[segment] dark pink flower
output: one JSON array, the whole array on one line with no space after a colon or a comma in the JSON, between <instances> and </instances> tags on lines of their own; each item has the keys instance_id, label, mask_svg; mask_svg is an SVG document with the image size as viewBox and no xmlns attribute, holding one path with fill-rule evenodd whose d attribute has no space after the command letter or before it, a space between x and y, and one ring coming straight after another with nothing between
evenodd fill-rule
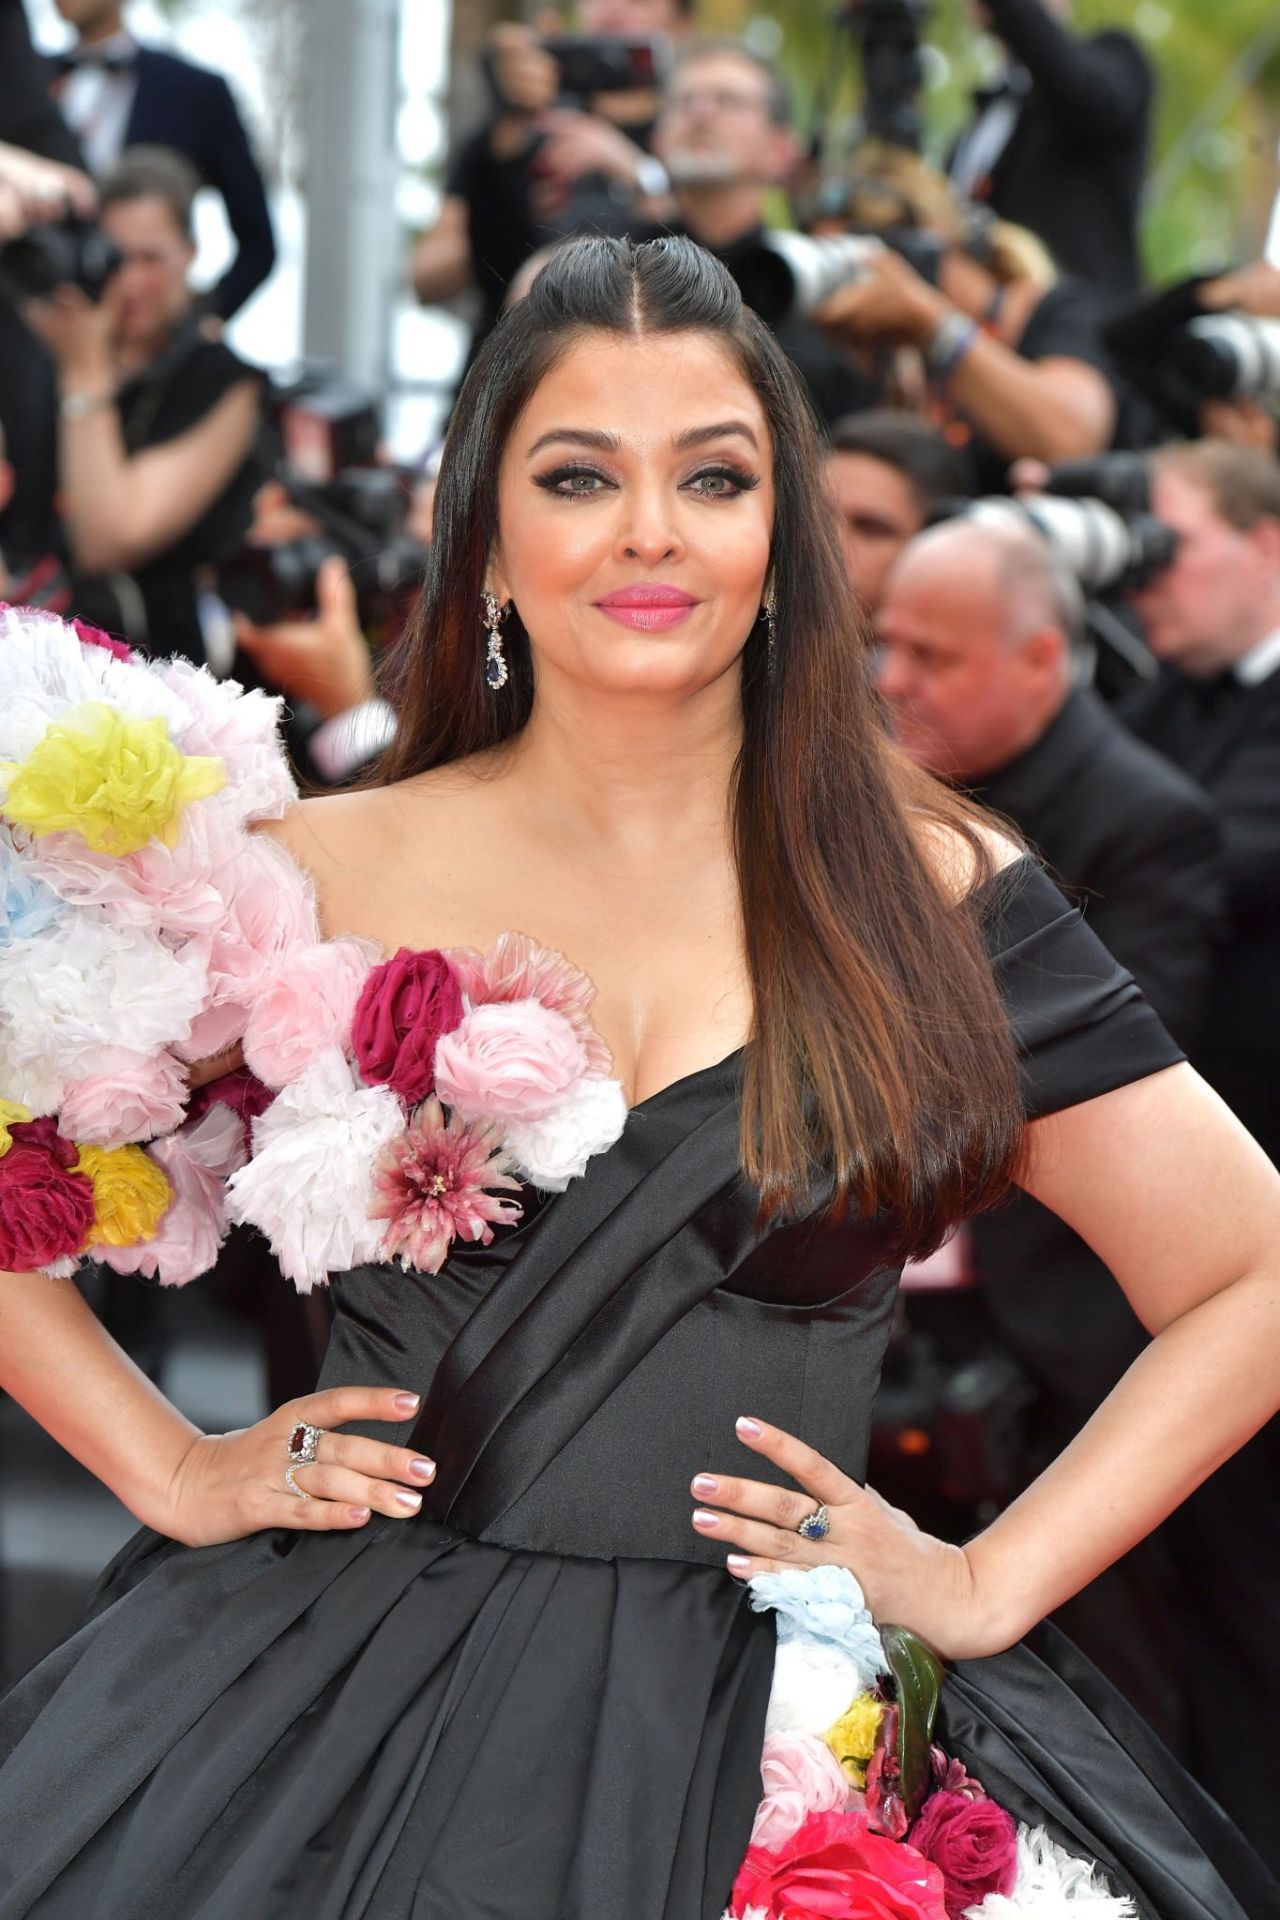
<instances>
[{"instance_id":1,"label":"dark pink flower","mask_svg":"<svg viewBox=\"0 0 1280 1920\"><path fill-rule=\"evenodd\" d=\"M437 1039L458 1026L463 1016L462 988L451 960L438 950L417 951L401 948L392 958L371 970L359 996L352 1025L352 1046L362 1075L367 1083L387 1085L412 1107L434 1091L434 1062Z\"/></svg>"},{"instance_id":2,"label":"dark pink flower","mask_svg":"<svg viewBox=\"0 0 1280 1920\"><path fill-rule=\"evenodd\" d=\"M55 1119L46 1116L25 1122L9 1122L10 1146L0 1159L0 1269L17 1272L37 1270L83 1249L95 1219L94 1189L89 1177L75 1170L79 1156L75 1145L59 1135Z\"/></svg>"},{"instance_id":3,"label":"dark pink flower","mask_svg":"<svg viewBox=\"0 0 1280 1920\"><path fill-rule=\"evenodd\" d=\"M375 1197L369 1215L388 1222L383 1241L383 1252L426 1274L440 1271L456 1238L487 1245L493 1240L492 1224L515 1223L523 1210L493 1189L518 1190L520 1183L510 1174L497 1127L470 1125L454 1114L446 1121L440 1101L433 1096L424 1100L400 1136L383 1149L374 1168Z\"/></svg>"},{"instance_id":4,"label":"dark pink flower","mask_svg":"<svg viewBox=\"0 0 1280 1920\"><path fill-rule=\"evenodd\" d=\"M612 1069L611 1053L591 1021L588 1010L595 998L595 989L588 976L556 951L541 947L524 933L512 932L502 934L483 954L474 948L448 949L448 957L456 968L463 989L472 1007L535 998L546 1008L566 1017L586 1049L589 1074L608 1078Z\"/></svg>"},{"instance_id":5,"label":"dark pink flower","mask_svg":"<svg viewBox=\"0 0 1280 1920\"><path fill-rule=\"evenodd\" d=\"M778 1849L750 1846L735 1881L729 1909L732 1920L741 1920L751 1909L762 1910L770 1920L944 1920L946 1920L941 1872L911 1847L890 1840L872 1831L864 1814L829 1812L811 1815Z\"/></svg>"},{"instance_id":6,"label":"dark pink flower","mask_svg":"<svg viewBox=\"0 0 1280 1920\"><path fill-rule=\"evenodd\" d=\"M125 642L115 639L101 629L83 622L77 618L73 618L70 623L77 637L82 644L92 645L107 649L117 660L130 661L134 656L133 651Z\"/></svg>"},{"instance_id":7,"label":"dark pink flower","mask_svg":"<svg viewBox=\"0 0 1280 1920\"><path fill-rule=\"evenodd\" d=\"M979 1781L968 1775L962 1762L949 1756L939 1746L933 1745L930 1754L932 1782L935 1788L964 1795L968 1799L986 1798L986 1791Z\"/></svg>"},{"instance_id":8,"label":"dark pink flower","mask_svg":"<svg viewBox=\"0 0 1280 1920\"><path fill-rule=\"evenodd\" d=\"M1008 1895L1016 1878L1017 1828L1011 1815L989 1798L971 1799L964 1794L942 1790L931 1794L910 1830L909 1844L934 1863L942 1875L949 1920L957 1920L992 1893Z\"/></svg>"},{"instance_id":9,"label":"dark pink flower","mask_svg":"<svg viewBox=\"0 0 1280 1920\"><path fill-rule=\"evenodd\" d=\"M266 1085L247 1067L241 1067L218 1077L195 1090L188 1105L187 1119L190 1124L196 1122L216 1104L226 1105L236 1112L243 1124L246 1146L250 1139L252 1121L265 1112L276 1096L276 1091Z\"/></svg>"}]
</instances>

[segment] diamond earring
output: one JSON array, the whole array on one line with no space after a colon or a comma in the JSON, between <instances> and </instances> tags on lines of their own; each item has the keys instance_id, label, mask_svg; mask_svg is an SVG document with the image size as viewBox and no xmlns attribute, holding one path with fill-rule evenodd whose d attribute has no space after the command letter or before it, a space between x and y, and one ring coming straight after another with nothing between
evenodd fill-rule
<instances>
[{"instance_id":1,"label":"diamond earring","mask_svg":"<svg viewBox=\"0 0 1280 1920\"><path fill-rule=\"evenodd\" d=\"M765 624L768 665L772 668L775 656L775 610L772 589L764 597L761 609L761 615Z\"/></svg>"},{"instance_id":2,"label":"diamond earring","mask_svg":"<svg viewBox=\"0 0 1280 1920\"><path fill-rule=\"evenodd\" d=\"M507 616L507 609L501 606L495 596L487 590L482 594L483 620L488 632L488 641L484 672L485 681L491 691L498 691L507 683L508 669L502 644L501 627Z\"/></svg>"}]
</instances>

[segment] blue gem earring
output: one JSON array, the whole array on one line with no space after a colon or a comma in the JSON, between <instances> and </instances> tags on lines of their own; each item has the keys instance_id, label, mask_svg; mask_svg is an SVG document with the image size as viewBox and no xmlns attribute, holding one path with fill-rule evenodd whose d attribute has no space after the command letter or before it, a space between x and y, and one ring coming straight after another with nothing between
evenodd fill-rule
<instances>
[{"instance_id":1,"label":"blue gem earring","mask_svg":"<svg viewBox=\"0 0 1280 1920\"><path fill-rule=\"evenodd\" d=\"M507 683L508 669L502 644L501 627L507 616L507 609L502 607L495 596L486 590L482 595L483 620L488 632L488 642L484 671L485 681L491 691L498 691Z\"/></svg>"}]
</instances>

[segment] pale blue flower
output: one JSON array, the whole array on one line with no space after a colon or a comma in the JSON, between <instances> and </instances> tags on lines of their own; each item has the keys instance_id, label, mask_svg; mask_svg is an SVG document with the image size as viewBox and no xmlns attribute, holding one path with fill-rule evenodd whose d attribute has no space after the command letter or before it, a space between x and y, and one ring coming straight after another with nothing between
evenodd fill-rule
<instances>
[{"instance_id":1,"label":"pale blue flower","mask_svg":"<svg viewBox=\"0 0 1280 1920\"><path fill-rule=\"evenodd\" d=\"M42 933L71 910L31 869L30 863L15 849L7 834L0 830L0 945Z\"/></svg>"},{"instance_id":2,"label":"pale blue flower","mask_svg":"<svg viewBox=\"0 0 1280 1920\"><path fill-rule=\"evenodd\" d=\"M848 1569L831 1564L809 1569L789 1569L779 1573L758 1574L749 1581L750 1606L757 1611L772 1609L777 1613L777 1634L780 1642L806 1638L837 1644L857 1662L863 1689L871 1688L878 1676L888 1671L879 1635L858 1582Z\"/></svg>"}]
</instances>

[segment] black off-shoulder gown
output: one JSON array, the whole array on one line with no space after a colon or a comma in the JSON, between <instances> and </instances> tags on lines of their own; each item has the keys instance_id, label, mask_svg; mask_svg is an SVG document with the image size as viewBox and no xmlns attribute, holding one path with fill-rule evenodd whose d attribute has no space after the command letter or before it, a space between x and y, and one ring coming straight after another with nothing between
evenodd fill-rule
<instances>
[{"instance_id":1,"label":"black off-shoulder gown","mask_svg":"<svg viewBox=\"0 0 1280 1920\"><path fill-rule=\"evenodd\" d=\"M425 1397L416 1439L440 1464L420 1517L330 1536L277 1531L198 1551L142 1531L108 1569L86 1625L12 1690L0 1713L0 1920L718 1920L750 1834L773 1657L773 1617L751 1613L718 1548L690 1530L691 1475L735 1462L734 1416L748 1410L799 1434L859 1476L898 1277L881 1226L791 1222L761 1235L736 1166L738 1055L672 1085L634 1109L617 1144L490 1248L465 1247L435 1277L375 1266L334 1277L335 1327L322 1381L418 1385ZM1150 1920L1261 1920L1277 1911L1275 1886L1223 1817L1067 1644L1048 1630L1003 1656L954 1666L944 1693L942 1740L1010 1811L1101 1863ZM1117 1088L1181 1057L1132 985L1035 867L1023 861L989 889L989 945L1024 1058L1028 1113L1041 1115Z\"/></svg>"}]
</instances>

